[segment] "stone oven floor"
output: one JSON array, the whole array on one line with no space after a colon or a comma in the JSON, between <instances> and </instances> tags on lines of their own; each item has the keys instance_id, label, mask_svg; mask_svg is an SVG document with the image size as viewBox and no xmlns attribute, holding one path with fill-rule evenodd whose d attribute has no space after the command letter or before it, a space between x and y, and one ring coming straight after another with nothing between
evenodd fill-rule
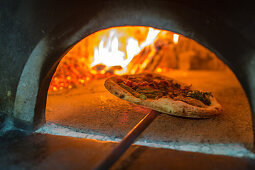
<instances>
[{"instance_id":1,"label":"stone oven floor","mask_svg":"<svg viewBox=\"0 0 255 170\"><path fill-rule=\"evenodd\" d=\"M105 142L88 139L81 139L70 137L59 136L44 134L36 134L28 136L18 135L13 132L4 138L0 137L0 169L8 170L21 169L44 169L51 170L90 169L94 168L117 144L116 142ZM208 169L206 170L215 169L223 170L244 169L254 169L255 165L254 160L245 158L237 158L226 156L217 156L215 155L178 151L170 149L155 148L136 145L132 145L129 149L111 169L135 170L142 169L146 170L165 169L184 169L182 170L190 169L201 170Z\"/></svg>"},{"instance_id":2,"label":"stone oven floor","mask_svg":"<svg viewBox=\"0 0 255 170\"><path fill-rule=\"evenodd\" d=\"M244 145L247 147L251 146L253 141L251 119L251 115L248 101L243 90L233 74L229 71L190 71L186 72L170 71L167 75L187 83L190 83L197 88L213 92L214 95L223 106L224 112L219 116L209 119L188 119L170 116L162 113L144 132L139 139L138 143L151 146L155 145L175 149L221 154L243 156L238 150L240 146ZM117 98L108 92L104 87L104 79L92 81L84 87L80 87L61 94L49 95L47 101L46 116L47 124L37 131L40 132L62 135L73 136L78 133L85 135L76 137L92 138L102 140L118 141L130 131L150 110ZM221 149L226 145L231 147L228 152ZM214 149L209 146L216 146Z\"/></svg>"}]
</instances>

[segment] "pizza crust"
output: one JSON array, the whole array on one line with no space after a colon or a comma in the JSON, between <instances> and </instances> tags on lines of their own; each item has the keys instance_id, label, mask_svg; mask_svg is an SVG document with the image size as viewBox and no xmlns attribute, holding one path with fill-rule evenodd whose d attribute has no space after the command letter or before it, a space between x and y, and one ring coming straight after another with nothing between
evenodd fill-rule
<instances>
[{"instance_id":1,"label":"pizza crust","mask_svg":"<svg viewBox=\"0 0 255 170\"><path fill-rule=\"evenodd\" d=\"M125 89L124 89L118 85L115 81L115 77L110 77L112 78L107 79L104 84L107 90L114 95L122 99L136 104L141 105L154 110L171 115L184 117L195 118L209 118L216 115L220 114L222 112L222 108L221 106L214 97L210 97L211 105L209 106L203 107L199 107L191 105L181 101L176 101L165 97L157 99L148 99L148 98L144 100L136 97L134 96Z\"/></svg>"}]
</instances>

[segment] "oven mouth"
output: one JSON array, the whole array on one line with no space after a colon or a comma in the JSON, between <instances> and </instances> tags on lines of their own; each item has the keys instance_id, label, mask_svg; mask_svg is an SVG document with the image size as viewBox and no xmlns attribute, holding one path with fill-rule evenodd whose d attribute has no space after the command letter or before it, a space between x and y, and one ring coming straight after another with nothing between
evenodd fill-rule
<instances>
[{"instance_id":1,"label":"oven mouth","mask_svg":"<svg viewBox=\"0 0 255 170\"><path fill-rule=\"evenodd\" d=\"M218 155L222 155L234 157L245 158L249 158L253 159L255 158L255 154L246 148L243 144L237 143L225 144L227 143L221 143L213 144L207 143L183 142L177 142L179 141L173 142L163 142L165 141L158 142L147 140L139 140L135 142L134 141L134 145L138 145L151 147L155 148L172 149L182 151L195 152L209 154ZM48 122L40 128L34 132L36 133L43 134L47 134L60 136L64 136L78 138L90 139L99 141L104 142L119 142L123 139L122 138L110 137L103 134L87 133L83 131L80 131L74 128L68 127L61 125L49 122Z\"/></svg>"},{"instance_id":2,"label":"oven mouth","mask_svg":"<svg viewBox=\"0 0 255 170\"><path fill-rule=\"evenodd\" d=\"M212 52L196 42L179 34L169 31L157 29L152 27L138 26L124 26L120 27L113 27L96 32L83 39L78 43L66 54L59 64L54 74L49 87L49 94L54 94L62 92L77 86L85 86L89 81L98 79L107 78L116 75L125 75L144 73L144 72L151 73L166 74L172 71L181 70L185 75L185 71L194 70L222 71L227 70L225 64Z\"/></svg>"},{"instance_id":3,"label":"oven mouth","mask_svg":"<svg viewBox=\"0 0 255 170\"><path fill-rule=\"evenodd\" d=\"M248 55L252 50L248 45L249 43L233 29L222 20L214 20L210 16L202 15L191 10L185 11L182 6L175 5L167 6L173 10L167 9L160 5L151 7L153 11L139 10L130 6L130 14L127 15L126 10L121 10L116 7L107 8L97 15L92 18L80 17L72 18L61 23L57 23L43 38L36 46L24 64L24 68L18 83L13 112L12 116L14 120L14 126L33 131L41 127L46 123L45 114L47 94L51 79L60 60L72 47L84 37L103 29L119 26L133 25L134 26L149 26L164 30L171 30L178 34L184 35L193 39L207 47L212 51L233 70L245 89L250 102L253 101L249 92L251 84L249 79L250 73L245 72L245 68L238 65L251 65L247 62L252 58L247 56L243 58L243 54ZM245 132L241 134L244 138L245 147L250 148L254 147L249 137L252 136L252 126L249 125L248 132L244 128L240 128ZM245 115L250 113L249 104L246 99L246 106ZM229 40L237 40L235 44L228 45ZM246 97L242 90L237 94L242 94ZM175 124L181 126L183 121ZM241 86L237 80L238 89ZM227 143L224 140L217 143ZM115 16L116 11L121 15ZM201 20L205 24L199 24ZM233 126L236 122L230 122ZM215 25L220 25L220 27L215 27ZM236 139L240 139L237 134ZM235 102L235 106L239 104ZM247 122L251 123L251 119ZM169 117L163 119L169 119ZM231 133L227 135L231 136ZM195 137L197 140L199 137ZM230 74L233 75L232 71Z\"/></svg>"},{"instance_id":4,"label":"oven mouth","mask_svg":"<svg viewBox=\"0 0 255 170\"><path fill-rule=\"evenodd\" d=\"M254 158L253 154L244 147L252 145L252 128L251 124L245 127L244 123L246 119L251 122L248 102L241 86L230 69L212 53L209 50L208 53L215 57L214 63L218 63L218 67L214 68L206 68L202 63L199 69L199 64L195 64L196 67L190 65L182 59L185 64L184 66L177 63L166 68L157 67L152 71L182 80L191 81L191 84L200 86L201 88L213 90L218 89L217 95L221 96L220 101L224 103L223 108L228 107L227 111L212 120L188 120L176 117L166 116L160 117L158 121L150 126L160 127L164 131L171 127L173 129L168 132L169 138L166 133L163 135L158 135L150 140L151 136L162 133L158 128L150 128L141 139L135 144L148 146L181 150L223 155ZM110 109L117 106L109 106L105 101L109 99L103 95L111 95L106 92L101 95L104 79L115 74L115 73L106 74L108 67L103 67L99 61L97 65L90 66L88 70L81 70L73 65L74 68L82 73L93 72L93 76L90 76L88 81L84 83L87 77L72 77L75 71L68 71L64 76L66 85L62 86L56 80L60 81L59 73L63 66L62 62L74 64L69 61L72 55L77 54L84 56L88 55L81 53L83 47L90 48L86 43L89 44L88 36L83 40L71 49L61 61L55 74L52 79L48 94L48 103L46 109L46 124L36 131L38 133L46 133L56 135L100 140L118 142L123 136L132 126L128 126L130 120L125 120L134 107L137 111L131 117L131 124L134 125L134 122L139 120L148 110L138 106L132 106L124 102L123 107L115 110ZM242 107L245 108L246 116L243 120L242 129L247 134L242 137L243 132L239 131L235 134L229 134L234 128L235 123L230 116L234 109L231 112L230 105L235 103L228 103L232 90L237 90L238 95L242 96L244 102L237 111ZM83 123L70 113L80 110L82 116L78 119L91 120L91 124L86 121ZM83 93L88 95L90 100L99 102L98 106L93 102L89 103L89 100L77 99ZM88 102L87 108L82 108L81 104L76 104L65 99L73 98L77 103ZM179 42L191 41L191 44L195 42L180 35ZM171 45L177 46L178 42L174 44L174 34L176 33L171 32ZM117 99L112 96L109 103L114 102L119 104ZM101 117L93 117L93 113L99 114L100 112L104 112ZM221 98L224 91L228 92L228 97ZM101 97L97 98L90 97L91 92ZM69 107L69 112L63 111L62 107ZM68 106L69 102L70 104L79 108L78 110ZM104 121L103 124L110 124L107 126L100 126L100 121ZM236 120L240 119L238 118L242 113L235 114ZM104 31L109 33L111 29L116 30L116 28L110 28ZM107 115L114 120L107 122ZM120 113L124 109L130 110L126 113ZM119 112L122 119L118 119L116 115ZM89 105L95 108L99 108L99 111L93 110ZM207 132L200 129L212 129ZM96 40L96 32L92 39ZM65 100L60 99L63 94ZM188 127L195 127L192 131ZM93 46L92 50L99 48ZM213 86L207 85L214 82ZM182 125L188 124L183 129ZM123 132L117 133L113 131L122 131ZM184 135L186 129L188 135ZM93 87L102 86L98 89ZM216 80L210 80L211 78L216 78ZM209 66L207 62L203 64ZM82 95L85 99L87 95ZM170 123L168 125L164 119ZM221 134L221 129L225 130ZM126 127L123 130L122 125ZM76 58L74 63L78 61ZM57 113L55 117L53 113ZM225 114L230 111L231 113ZM231 123L227 119L232 121ZM227 125L227 129L224 125Z\"/></svg>"}]
</instances>

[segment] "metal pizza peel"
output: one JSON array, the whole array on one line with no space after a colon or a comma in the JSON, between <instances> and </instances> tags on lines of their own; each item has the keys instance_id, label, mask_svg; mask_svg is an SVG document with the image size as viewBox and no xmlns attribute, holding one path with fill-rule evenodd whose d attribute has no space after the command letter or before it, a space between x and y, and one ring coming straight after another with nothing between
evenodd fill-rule
<instances>
[{"instance_id":1,"label":"metal pizza peel","mask_svg":"<svg viewBox=\"0 0 255 170\"><path fill-rule=\"evenodd\" d=\"M140 122L136 124L133 128L121 141L112 151L109 155L106 156L104 160L97 165L94 169L97 170L103 170L108 169L120 158L122 154L124 154L127 149L131 146L140 135L153 121L160 113L160 112L153 110L151 110Z\"/></svg>"}]
</instances>

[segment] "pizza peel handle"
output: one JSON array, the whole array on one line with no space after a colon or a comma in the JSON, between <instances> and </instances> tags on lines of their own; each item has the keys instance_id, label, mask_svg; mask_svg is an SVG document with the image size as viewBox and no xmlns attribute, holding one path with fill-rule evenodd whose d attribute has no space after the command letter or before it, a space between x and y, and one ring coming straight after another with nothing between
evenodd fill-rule
<instances>
[{"instance_id":1,"label":"pizza peel handle","mask_svg":"<svg viewBox=\"0 0 255 170\"><path fill-rule=\"evenodd\" d=\"M105 170L110 168L120 157L129 147L137 138L150 124L150 123L161 113L153 110L149 113L135 126L122 140L106 158L99 164L97 166L94 170Z\"/></svg>"}]
</instances>

